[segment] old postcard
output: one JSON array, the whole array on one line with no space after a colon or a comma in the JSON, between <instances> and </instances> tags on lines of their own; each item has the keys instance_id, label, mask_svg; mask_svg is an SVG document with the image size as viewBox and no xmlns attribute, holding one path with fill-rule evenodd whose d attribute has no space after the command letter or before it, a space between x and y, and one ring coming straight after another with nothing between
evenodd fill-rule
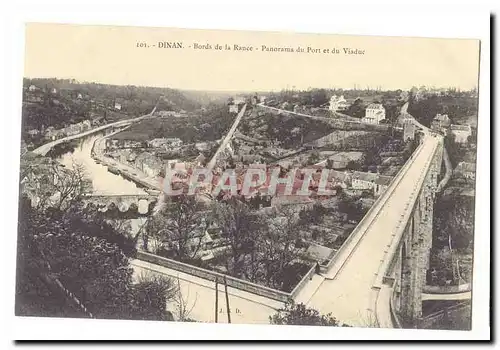
<instances>
[{"instance_id":1,"label":"old postcard","mask_svg":"<svg viewBox=\"0 0 500 350\"><path fill-rule=\"evenodd\" d=\"M474 223L480 40L366 36L27 23L23 85L16 293L15 314L19 316L283 325L471 330Z\"/></svg>"}]
</instances>

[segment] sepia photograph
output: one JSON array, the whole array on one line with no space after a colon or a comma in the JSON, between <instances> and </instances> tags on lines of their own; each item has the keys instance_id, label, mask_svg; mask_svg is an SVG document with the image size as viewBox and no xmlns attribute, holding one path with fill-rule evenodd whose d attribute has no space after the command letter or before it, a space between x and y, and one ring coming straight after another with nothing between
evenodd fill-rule
<instances>
[{"instance_id":1,"label":"sepia photograph","mask_svg":"<svg viewBox=\"0 0 500 350\"><path fill-rule=\"evenodd\" d=\"M466 39L375 36L43 23L26 23L21 121L15 304L16 317L120 320L239 324L387 328L470 331L472 327L476 189L478 124L479 106L480 39Z\"/></svg>"}]
</instances>

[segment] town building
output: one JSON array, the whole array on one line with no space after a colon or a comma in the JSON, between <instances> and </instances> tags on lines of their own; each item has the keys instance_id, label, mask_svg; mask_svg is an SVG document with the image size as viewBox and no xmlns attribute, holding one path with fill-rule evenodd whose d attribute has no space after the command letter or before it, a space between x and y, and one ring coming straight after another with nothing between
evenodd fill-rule
<instances>
[{"instance_id":1,"label":"town building","mask_svg":"<svg viewBox=\"0 0 500 350\"><path fill-rule=\"evenodd\" d=\"M373 124L379 124L381 120L385 119L385 113L386 115L385 109L381 104L375 103L370 103L366 109L365 113L365 117L360 120L364 123Z\"/></svg>"},{"instance_id":2,"label":"town building","mask_svg":"<svg viewBox=\"0 0 500 350\"><path fill-rule=\"evenodd\" d=\"M82 99L83 97L81 93L78 93L77 98L78 99Z\"/></svg>"},{"instance_id":3,"label":"town building","mask_svg":"<svg viewBox=\"0 0 500 350\"><path fill-rule=\"evenodd\" d=\"M413 140L415 137L416 126L412 123L407 123L403 125L403 139L404 141Z\"/></svg>"},{"instance_id":4,"label":"town building","mask_svg":"<svg viewBox=\"0 0 500 350\"><path fill-rule=\"evenodd\" d=\"M444 132L446 135L446 130L450 127L451 121L447 114L437 114L431 123L431 129L437 131Z\"/></svg>"},{"instance_id":5,"label":"town building","mask_svg":"<svg viewBox=\"0 0 500 350\"><path fill-rule=\"evenodd\" d=\"M116 102L115 101L114 107L116 110L120 110L122 109L122 105L120 103Z\"/></svg>"},{"instance_id":6,"label":"town building","mask_svg":"<svg viewBox=\"0 0 500 350\"><path fill-rule=\"evenodd\" d=\"M475 180L475 165L474 163L464 162L460 162L457 166L454 171L454 173L456 176L465 178L471 180Z\"/></svg>"},{"instance_id":7,"label":"town building","mask_svg":"<svg viewBox=\"0 0 500 350\"><path fill-rule=\"evenodd\" d=\"M472 130L470 125L456 125L452 124L451 126L450 124L450 131L455 137L455 142L458 143L467 143L468 141L468 137L472 135Z\"/></svg>"},{"instance_id":8,"label":"town building","mask_svg":"<svg viewBox=\"0 0 500 350\"><path fill-rule=\"evenodd\" d=\"M397 123L404 126L405 124L412 123L414 122L414 118L409 114L407 113L403 113L398 116Z\"/></svg>"},{"instance_id":9,"label":"town building","mask_svg":"<svg viewBox=\"0 0 500 350\"><path fill-rule=\"evenodd\" d=\"M154 177L158 176L163 169L163 162L156 157L152 154L148 152L143 152L137 156L134 163L135 167L137 168L150 177Z\"/></svg>"},{"instance_id":10,"label":"town building","mask_svg":"<svg viewBox=\"0 0 500 350\"><path fill-rule=\"evenodd\" d=\"M30 92L33 92L37 90L37 87L34 85L30 85L28 89Z\"/></svg>"},{"instance_id":11,"label":"town building","mask_svg":"<svg viewBox=\"0 0 500 350\"><path fill-rule=\"evenodd\" d=\"M197 142L199 143L195 143L195 147L198 151L203 152L207 151L215 144L212 142Z\"/></svg>"},{"instance_id":12,"label":"town building","mask_svg":"<svg viewBox=\"0 0 500 350\"><path fill-rule=\"evenodd\" d=\"M355 171L352 176L352 180L351 181L352 185L352 189L359 190L372 190L378 177L378 174L374 173L361 172Z\"/></svg>"},{"instance_id":13,"label":"town building","mask_svg":"<svg viewBox=\"0 0 500 350\"><path fill-rule=\"evenodd\" d=\"M165 148L163 149L175 148L180 147L183 143L181 139L177 138L157 138L147 141L147 143L148 147L155 148Z\"/></svg>"},{"instance_id":14,"label":"town building","mask_svg":"<svg viewBox=\"0 0 500 350\"><path fill-rule=\"evenodd\" d=\"M345 111L349 106L348 102L346 100L343 95L342 95L338 97L334 94L330 99L329 106L329 110L334 112L341 111Z\"/></svg>"},{"instance_id":15,"label":"town building","mask_svg":"<svg viewBox=\"0 0 500 350\"><path fill-rule=\"evenodd\" d=\"M239 111L239 106L235 104L230 104L229 107L229 113L238 113Z\"/></svg>"},{"instance_id":16,"label":"town building","mask_svg":"<svg viewBox=\"0 0 500 350\"><path fill-rule=\"evenodd\" d=\"M352 189L357 190L373 190L375 196L379 195L385 191L389 185L393 177L381 175L376 173L360 172L353 172L351 183L352 183Z\"/></svg>"},{"instance_id":17,"label":"town building","mask_svg":"<svg viewBox=\"0 0 500 350\"><path fill-rule=\"evenodd\" d=\"M402 101L408 101L409 95L410 94L406 91L402 91L399 96L399 100Z\"/></svg>"},{"instance_id":18,"label":"town building","mask_svg":"<svg viewBox=\"0 0 500 350\"><path fill-rule=\"evenodd\" d=\"M132 140L122 139L113 139L107 138L106 141L106 148L109 150L117 149L132 148L145 148L147 147L147 143L143 141Z\"/></svg>"},{"instance_id":19,"label":"town building","mask_svg":"<svg viewBox=\"0 0 500 350\"><path fill-rule=\"evenodd\" d=\"M56 88L52 88L51 91L52 94L56 94L57 93L57 89Z\"/></svg>"},{"instance_id":20,"label":"town building","mask_svg":"<svg viewBox=\"0 0 500 350\"><path fill-rule=\"evenodd\" d=\"M166 117L175 116L173 117L177 116L177 113L174 111L159 111L155 113L157 114L155 115L158 115L160 117Z\"/></svg>"}]
</instances>

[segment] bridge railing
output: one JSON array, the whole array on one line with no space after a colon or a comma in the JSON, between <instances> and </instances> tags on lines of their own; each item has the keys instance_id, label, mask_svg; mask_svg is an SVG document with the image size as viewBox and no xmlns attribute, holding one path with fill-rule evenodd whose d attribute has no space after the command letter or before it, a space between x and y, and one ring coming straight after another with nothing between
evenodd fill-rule
<instances>
[{"instance_id":1,"label":"bridge railing","mask_svg":"<svg viewBox=\"0 0 500 350\"><path fill-rule=\"evenodd\" d=\"M379 289L383 283L384 277L389 274L389 270L394 256L399 245L400 240L403 234L405 229L405 225L401 225L396 228L396 232L393 232L394 237L386 254L385 254L383 263L381 264L376 276L373 286ZM430 168L430 165L435 156L436 153L439 148L440 147L436 146L433 151L426 164L425 168L422 172L420 177L417 183L420 181L424 182L426 177ZM411 199L412 203L408 204L408 208L411 210L406 210L404 215L406 220L400 219L400 222L407 221L409 216L418 198L418 193Z\"/></svg>"},{"instance_id":2,"label":"bridge railing","mask_svg":"<svg viewBox=\"0 0 500 350\"><path fill-rule=\"evenodd\" d=\"M395 177L394 177L386 191L376 200L369 210L363 217L333 257L329 261L327 265L321 265L322 271L326 271L329 269L335 264L338 257L345 253L355 239L358 239L358 244L366 231L365 226L368 221L373 221L379 214L381 208L392 194L395 189L406 173L422 149L424 144L420 144L414 152L411 157L399 171ZM339 272L350 257L350 254L342 263L338 270L335 274ZM355 247L354 245L352 250L353 251Z\"/></svg>"}]
</instances>

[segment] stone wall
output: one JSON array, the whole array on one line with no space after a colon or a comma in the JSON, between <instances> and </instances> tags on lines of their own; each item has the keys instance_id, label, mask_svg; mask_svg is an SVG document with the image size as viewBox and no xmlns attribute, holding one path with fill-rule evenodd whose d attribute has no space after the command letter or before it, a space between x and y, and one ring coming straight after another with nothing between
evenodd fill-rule
<instances>
[{"instance_id":1,"label":"stone wall","mask_svg":"<svg viewBox=\"0 0 500 350\"><path fill-rule=\"evenodd\" d=\"M297 295L307 282L315 271L313 266L297 285L291 293L281 291L256 284L248 281L242 280L237 278L201 268L159 256L142 251L137 251L136 259L148 262L192 275L201 278L211 281L215 281L217 279L222 284L225 277L226 278L228 286L271 299L285 302Z\"/></svg>"}]
</instances>

